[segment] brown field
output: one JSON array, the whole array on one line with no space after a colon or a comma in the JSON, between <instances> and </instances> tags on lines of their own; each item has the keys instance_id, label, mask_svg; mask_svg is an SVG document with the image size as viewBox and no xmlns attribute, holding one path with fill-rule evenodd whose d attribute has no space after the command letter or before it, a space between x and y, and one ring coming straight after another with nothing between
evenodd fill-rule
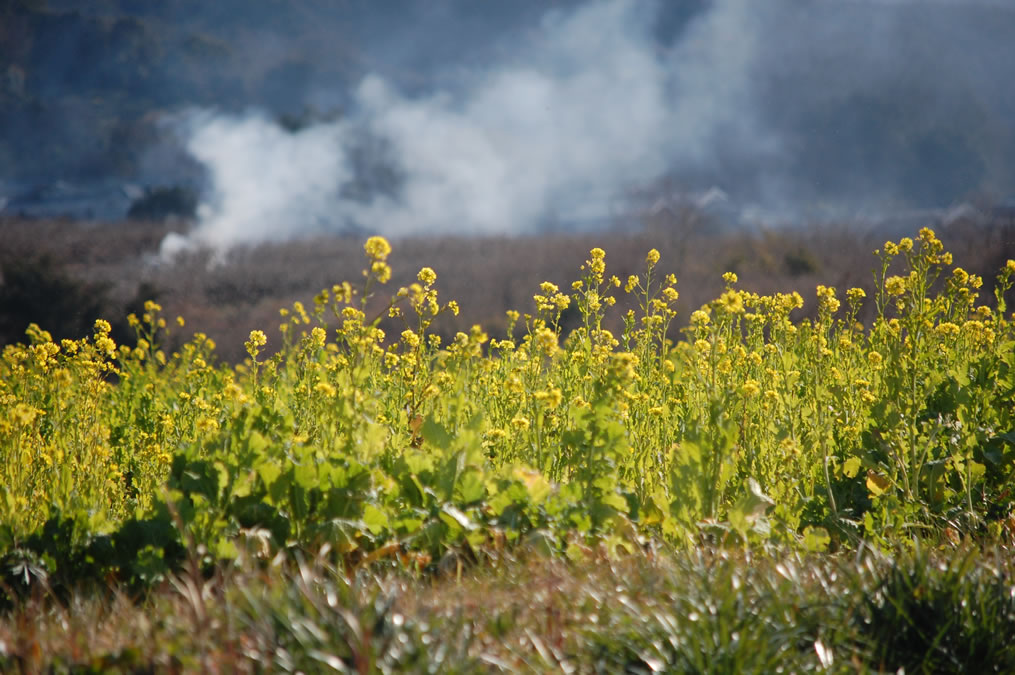
<instances>
[{"instance_id":1,"label":"brown field","mask_svg":"<svg viewBox=\"0 0 1015 675\"><path fill-rule=\"evenodd\" d=\"M279 309L299 300L311 308L314 294L346 279L355 285L361 278L363 237L333 237L236 248L220 264L211 264L208 252L188 254L173 264L156 263L155 254L169 226L149 223L83 224L71 221L0 219L0 344L21 340L29 320L38 322L57 337L80 337L100 313L117 326L122 340L130 337L123 318L149 298L159 301L169 319L182 315L188 324L172 336L170 348L198 330L215 339L222 360L241 361L248 332L256 327L269 333L269 345L278 344ZM461 316L441 315L433 329L446 339L478 322L494 337L504 334L506 310L533 311L532 297L541 281L552 281L567 290L591 248L598 245L607 251L607 273L623 278L643 270L645 253L652 247L661 251L660 274L676 273L680 295L676 326L684 325L689 313L722 292L722 272L736 271L741 287L760 293L799 290L810 308L816 284L871 289L876 259L871 252L883 244L885 236L853 227L824 226L807 229L712 233L708 224L692 217L660 225L638 227L634 233L554 234L532 237L447 237L392 240L393 279L378 296L411 282L421 266L433 267L442 299L459 301ZM1015 223L997 220L987 224L957 223L938 232L958 264L985 277L982 300L991 299L991 279L1007 258L1015 257ZM18 304L10 301L18 282L21 286ZM402 329L393 323L383 325L388 331Z\"/></svg>"}]
</instances>

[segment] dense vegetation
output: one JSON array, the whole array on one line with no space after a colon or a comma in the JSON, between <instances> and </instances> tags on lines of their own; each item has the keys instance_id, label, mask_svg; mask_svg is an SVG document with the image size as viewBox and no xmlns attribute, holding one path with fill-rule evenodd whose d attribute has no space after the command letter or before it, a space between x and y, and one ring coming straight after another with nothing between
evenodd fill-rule
<instances>
[{"instance_id":1,"label":"dense vegetation","mask_svg":"<svg viewBox=\"0 0 1015 675\"><path fill-rule=\"evenodd\" d=\"M162 349L167 334L185 326L152 301L128 321L136 333L130 344L116 344L108 321L97 320L90 338L57 341L37 326L28 331L28 344L7 346L0 360L0 545L3 601L22 609L42 587L62 602L107 583L143 595L169 581L204 604L204 585L240 595L239 613L322 612L365 641L361 620L394 621L397 644L418 639L429 659L427 627L405 627L389 616L382 584L366 590L348 582L385 568L404 576L459 576L478 561L495 563L527 551L584 564L640 556L661 546L675 550L660 585L661 609L644 600L595 611L609 627L550 646L529 640L547 667L578 652L610 669L630 661L706 671L721 652L732 667L763 669L784 660L828 669L839 643L849 646L856 665L896 662L934 669L1013 619L1009 573L970 552L965 563L930 569L926 557L895 565L863 562L838 579L820 564L805 572L772 559L751 572L734 563L703 563L701 550L776 551L785 556L960 544L964 540L1005 547L1015 533L1011 483L1015 445L1015 334L1004 297L1014 281L1015 260L998 271L990 304L979 299L984 280L956 265L932 230L878 249L873 292L818 286L813 318L797 318L806 301L798 292L761 295L740 289L736 273L726 273L721 295L691 314L680 341L672 339L679 285L653 248L640 274L612 276L603 249L593 248L569 288L544 281L526 314L509 310L505 334L493 337L478 325L444 342L433 325L460 308L437 294L435 270L420 268L415 281L388 293L390 245L379 236L368 239L363 277L322 290L309 308L299 303L281 311L283 344L269 346L262 330L250 332L243 365L217 364L213 340L199 333L171 354ZM328 634L278 619L262 640L294 640L291 654L327 654ZM723 616L709 657L689 653L695 602ZM910 626L926 649L904 658L877 651L877 626ZM936 639L913 613L984 602ZM831 602L841 583L863 591L833 618L788 608ZM723 580L733 591L697 597L669 573ZM229 576L287 574L265 597ZM917 587L932 609L901 606L891 598ZM361 655L339 653L334 667L359 668ZM458 667L469 669L470 645L456 642L458 650ZM752 649L775 634L785 639L763 653ZM1012 662L1001 645L983 663ZM377 326L383 316L402 324L386 334ZM865 305L874 307L869 326L857 321ZM617 331L605 328L611 311L620 311ZM391 644L370 659L397 657ZM794 602L780 576L803 595ZM568 312L576 317L569 333L561 326Z\"/></svg>"}]
</instances>

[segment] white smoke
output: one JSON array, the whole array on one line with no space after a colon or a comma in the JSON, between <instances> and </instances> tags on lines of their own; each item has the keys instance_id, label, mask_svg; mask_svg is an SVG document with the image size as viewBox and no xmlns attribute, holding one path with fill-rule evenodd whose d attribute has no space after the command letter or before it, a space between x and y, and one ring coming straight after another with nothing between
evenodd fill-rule
<instances>
[{"instance_id":1,"label":"white smoke","mask_svg":"<svg viewBox=\"0 0 1015 675\"><path fill-rule=\"evenodd\" d=\"M186 150L207 168L214 191L212 200L201 205L199 211L200 223L188 239L172 233L162 244L163 254L170 254L196 243L221 251L239 242L257 242L289 237L294 225L298 232L309 233L326 228L336 201L336 187L349 177L342 150L344 129L337 125L319 125L291 135L261 114L252 113L242 118L219 116L209 113L191 112L181 122L188 132Z\"/></svg>"},{"instance_id":2,"label":"white smoke","mask_svg":"<svg viewBox=\"0 0 1015 675\"><path fill-rule=\"evenodd\" d=\"M716 183L746 206L749 200L784 212L810 200L850 203L865 195L888 201L907 191L924 200L937 170L952 171L941 190L998 177L1001 183L1014 177L1007 136L1015 98L1004 84L1014 75L1008 42L991 0L964 4L980 11L944 9L937 19L926 3L898 0L799 3L793 0L714 0L665 45L652 33L661 4L644 0L591 0L568 12L548 12L535 30L516 38L509 56L456 80L456 86L411 97L375 73L360 81L347 117L289 133L263 114L228 115L205 111L190 112L181 126L189 153L208 170L210 189L193 232L164 242L165 253L197 243L216 247L353 229L386 235L528 233L553 222L589 227L608 218L618 197L668 174L701 191ZM395 190L358 190L357 154L367 139L379 141L397 179ZM878 128L887 119L895 128Z\"/></svg>"},{"instance_id":3,"label":"white smoke","mask_svg":"<svg viewBox=\"0 0 1015 675\"><path fill-rule=\"evenodd\" d=\"M535 230L546 218L579 218L602 212L609 197L625 187L639 185L663 172L675 147L665 67L649 40L651 13L645 3L634 0L609 0L590 4L567 16L551 12L515 61L479 75L459 91L408 98L375 74L365 78L355 93L355 116L289 133L262 114L227 115L201 111L188 115L183 126L187 151L207 169L212 189L210 199L202 206L198 225L186 239L176 235L162 246L169 253L196 242L218 248L352 227L394 236L421 233L515 233ZM384 140L403 179L397 195L376 194L366 202L343 197L343 187L354 178L350 158L356 140L364 133Z\"/></svg>"}]
</instances>

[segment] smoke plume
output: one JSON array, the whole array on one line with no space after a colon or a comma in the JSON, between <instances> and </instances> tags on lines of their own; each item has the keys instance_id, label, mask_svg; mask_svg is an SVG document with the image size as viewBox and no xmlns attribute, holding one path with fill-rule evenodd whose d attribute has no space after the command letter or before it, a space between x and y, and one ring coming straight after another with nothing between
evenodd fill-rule
<instances>
[{"instance_id":1,"label":"smoke plume","mask_svg":"<svg viewBox=\"0 0 1015 675\"><path fill-rule=\"evenodd\" d=\"M660 181L691 193L718 186L741 208L789 219L841 216L894 208L944 207L978 192L1015 193L1015 141L1009 120L1015 119L1015 7L1003 1L816 0L812 2L728 0L655 3L636 0L591 0L570 8L547 11L536 23L490 39L500 45L495 58L437 72L410 94L376 72L362 78L343 117L287 131L265 113L229 114L193 109L177 125L190 155L207 169L208 189L198 224L188 237L165 242L167 252L198 242L216 247L335 231L362 231L389 235L523 233L550 227L599 228L624 208L624 196Z\"/></svg>"}]
</instances>

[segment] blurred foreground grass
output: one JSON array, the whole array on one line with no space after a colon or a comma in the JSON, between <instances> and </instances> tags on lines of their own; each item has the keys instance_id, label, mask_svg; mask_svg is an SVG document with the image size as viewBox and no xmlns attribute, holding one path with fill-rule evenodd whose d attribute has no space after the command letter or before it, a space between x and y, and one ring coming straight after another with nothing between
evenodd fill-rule
<instances>
[{"instance_id":1,"label":"blurred foreground grass","mask_svg":"<svg viewBox=\"0 0 1015 675\"><path fill-rule=\"evenodd\" d=\"M572 561L521 549L470 568L449 564L434 575L415 576L385 564L350 574L334 566L328 550L308 559L245 557L208 575L180 573L140 604L115 591L56 601L43 592L0 620L0 669L4 672L682 672L711 673L750 672L1013 672L1015 657L1015 567L1010 549L979 550L948 545L888 555L864 549L849 555L807 554L777 550L672 552L649 549L617 558L599 549L576 549Z\"/></svg>"}]
</instances>

